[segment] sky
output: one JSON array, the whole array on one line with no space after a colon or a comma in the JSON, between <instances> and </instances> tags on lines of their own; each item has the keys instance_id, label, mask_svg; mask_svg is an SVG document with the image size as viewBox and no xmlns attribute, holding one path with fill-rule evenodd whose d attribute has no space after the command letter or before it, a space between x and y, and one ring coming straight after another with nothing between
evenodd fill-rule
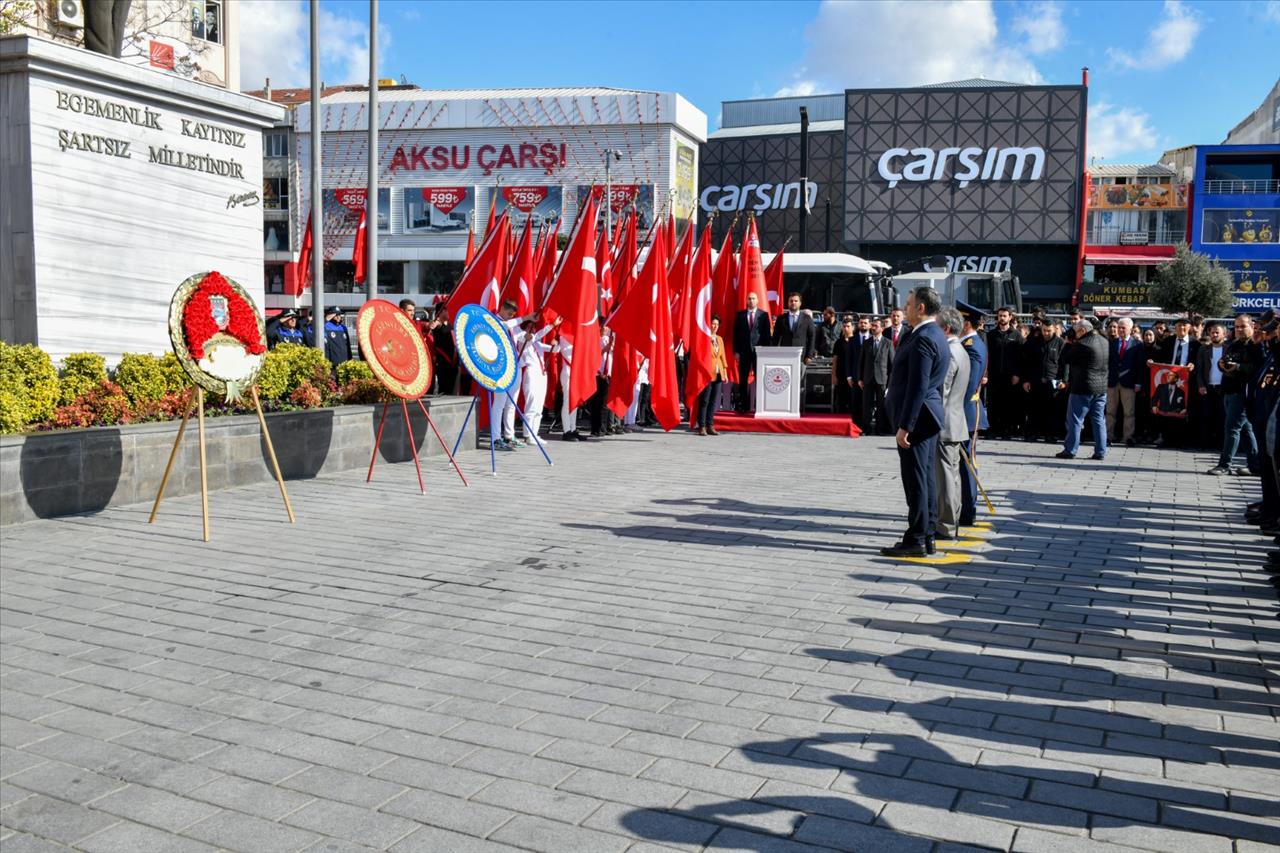
<instances>
[{"instance_id":1,"label":"sky","mask_svg":"<svg viewBox=\"0 0 1280 853\"><path fill-rule=\"evenodd\" d=\"M1151 163L1173 146L1220 143L1228 131L1261 103L1280 74L1280 0L1066 2L1062 0L939 0L720 2L704 0L488 2L441 0L380 0L379 74L434 89L529 86L604 86L678 92L708 115L709 129L718 128L721 101L791 94L839 92L847 88L908 86L978 77L1022 83L1076 84L1089 66L1089 156L1094 162ZM275 87L308 85L308 10L303 0L242 0L242 87L261 88L267 76ZM321 76L330 84L368 81L368 0L321 0Z\"/></svg>"}]
</instances>

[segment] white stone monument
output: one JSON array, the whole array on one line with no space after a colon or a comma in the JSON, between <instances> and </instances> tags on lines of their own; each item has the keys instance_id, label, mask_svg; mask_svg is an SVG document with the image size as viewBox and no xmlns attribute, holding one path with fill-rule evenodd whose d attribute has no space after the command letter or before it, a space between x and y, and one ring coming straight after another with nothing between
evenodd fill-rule
<instances>
[{"instance_id":1,"label":"white stone monument","mask_svg":"<svg viewBox=\"0 0 1280 853\"><path fill-rule=\"evenodd\" d=\"M216 270L242 284L258 305L263 305L262 131L284 117L282 106L73 47L25 35L0 38L0 248L0 340L41 345L56 360L71 352L94 351L115 362L123 352L168 352L168 304L177 285L194 273Z\"/></svg>"},{"instance_id":2,"label":"white stone monument","mask_svg":"<svg viewBox=\"0 0 1280 853\"><path fill-rule=\"evenodd\" d=\"M799 418L804 382L802 359L803 348L798 347L756 347L755 418Z\"/></svg>"}]
</instances>

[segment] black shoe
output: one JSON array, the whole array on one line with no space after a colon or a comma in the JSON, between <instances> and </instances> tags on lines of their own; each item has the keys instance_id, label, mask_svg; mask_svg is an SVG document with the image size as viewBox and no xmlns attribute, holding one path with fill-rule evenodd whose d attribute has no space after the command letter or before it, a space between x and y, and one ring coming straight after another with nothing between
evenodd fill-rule
<instances>
[{"instance_id":1,"label":"black shoe","mask_svg":"<svg viewBox=\"0 0 1280 853\"><path fill-rule=\"evenodd\" d=\"M1137 442L1132 438L1128 438L1130 439L1126 439L1124 443L1126 447L1131 448L1135 447Z\"/></svg>"},{"instance_id":2,"label":"black shoe","mask_svg":"<svg viewBox=\"0 0 1280 853\"><path fill-rule=\"evenodd\" d=\"M901 542L893 546L881 548L880 552L883 556L894 557L924 557L928 555L925 546L921 545L909 545Z\"/></svg>"},{"instance_id":3,"label":"black shoe","mask_svg":"<svg viewBox=\"0 0 1280 853\"><path fill-rule=\"evenodd\" d=\"M575 441L581 440L580 436L575 432L571 431L564 433L561 440L570 442Z\"/></svg>"},{"instance_id":4,"label":"black shoe","mask_svg":"<svg viewBox=\"0 0 1280 853\"><path fill-rule=\"evenodd\" d=\"M1068 452L1064 450L1059 452L1055 454L1055 458L1060 459L1069 460L1076 459L1075 454Z\"/></svg>"},{"instance_id":5,"label":"black shoe","mask_svg":"<svg viewBox=\"0 0 1280 853\"><path fill-rule=\"evenodd\" d=\"M596 440L596 439L588 436L579 431L574 431L575 440L583 442L592 442ZM595 435L594 433L591 435Z\"/></svg>"},{"instance_id":6,"label":"black shoe","mask_svg":"<svg viewBox=\"0 0 1280 853\"><path fill-rule=\"evenodd\" d=\"M1272 563L1280 564L1280 550L1271 550L1267 552L1267 557L1269 562Z\"/></svg>"},{"instance_id":7,"label":"black shoe","mask_svg":"<svg viewBox=\"0 0 1280 853\"><path fill-rule=\"evenodd\" d=\"M1263 501L1258 501L1256 502L1252 502L1248 504L1245 509L1246 512L1260 512L1263 506Z\"/></svg>"},{"instance_id":8,"label":"black shoe","mask_svg":"<svg viewBox=\"0 0 1280 853\"><path fill-rule=\"evenodd\" d=\"M925 546L926 554L930 556L936 554L937 550L936 543L934 539L927 539Z\"/></svg>"},{"instance_id":9,"label":"black shoe","mask_svg":"<svg viewBox=\"0 0 1280 853\"><path fill-rule=\"evenodd\" d=\"M961 517L963 518L958 519L957 524L960 527L973 527L976 521L976 518L965 518Z\"/></svg>"},{"instance_id":10,"label":"black shoe","mask_svg":"<svg viewBox=\"0 0 1280 853\"><path fill-rule=\"evenodd\" d=\"M1106 456L1095 453L1089 458L1093 460L1100 461L1104 461Z\"/></svg>"}]
</instances>

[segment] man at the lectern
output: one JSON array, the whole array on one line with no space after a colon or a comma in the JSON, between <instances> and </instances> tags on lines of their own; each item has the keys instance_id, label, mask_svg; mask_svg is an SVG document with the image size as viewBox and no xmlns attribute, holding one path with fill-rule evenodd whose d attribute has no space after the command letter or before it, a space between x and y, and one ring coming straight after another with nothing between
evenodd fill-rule
<instances>
[{"instance_id":1,"label":"man at the lectern","mask_svg":"<svg viewBox=\"0 0 1280 853\"><path fill-rule=\"evenodd\" d=\"M749 392L749 379L756 366L756 346L769 346L771 334L768 314L758 304L758 296L754 293L747 293L747 308L738 312L735 318L733 334L734 350L738 365L738 396L736 408L739 413L745 413L751 410L751 400Z\"/></svg>"},{"instance_id":2,"label":"man at the lectern","mask_svg":"<svg viewBox=\"0 0 1280 853\"><path fill-rule=\"evenodd\" d=\"M786 313L779 317L775 324L772 345L776 347L802 347L802 362L808 364L814 356L816 331L812 318L808 315L801 312L801 296L797 293L793 293L788 296Z\"/></svg>"}]
</instances>

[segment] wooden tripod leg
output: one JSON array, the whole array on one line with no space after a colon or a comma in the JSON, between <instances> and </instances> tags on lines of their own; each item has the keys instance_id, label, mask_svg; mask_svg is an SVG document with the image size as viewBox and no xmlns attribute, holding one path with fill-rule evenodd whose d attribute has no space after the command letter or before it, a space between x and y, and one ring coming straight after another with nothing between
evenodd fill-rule
<instances>
[{"instance_id":1,"label":"wooden tripod leg","mask_svg":"<svg viewBox=\"0 0 1280 853\"><path fill-rule=\"evenodd\" d=\"M375 445L372 453L369 467L366 479L367 484L371 479L376 459L378 453L389 406L389 402L384 402L383 408L376 435Z\"/></svg>"},{"instance_id":2,"label":"wooden tripod leg","mask_svg":"<svg viewBox=\"0 0 1280 853\"><path fill-rule=\"evenodd\" d=\"M193 408L195 404L194 394L183 411L183 416L167 463L149 519L149 523L155 523L159 507L167 486L173 466Z\"/></svg>"},{"instance_id":3,"label":"wooden tripod leg","mask_svg":"<svg viewBox=\"0 0 1280 853\"><path fill-rule=\"evenodd\" d=\"M408 439L411 446L412 455L420 486L420 492L425 494L425 487L418 455L416 444L412 435L409 412L406 401L401 399L402 408L405 426Z\"/></svg>"},{"instance_id":4,"label":"wooden tripod leg","mask_svg":"<svg viewBox=\"0 0 1280 853\"><path fill-rule=\"evenodd\" d=\"M290 501L274 449L261 404L257 384L251 388L251 394L254 402L257 415L273 469L282 497L290 523L296 523Z\"/></svg>"},{"instance_id":5,"label":"wooden tripod leg","mask_svg":"<svg viewBox=\"0 0 1280 853\"><path fill-rule=\"evenodd\" d=\"M206 448L204 401L204 389L197 386L197 410L200 477L202 508L203 538L204 542L210 542L210 533L208 503Z\"/></svg>"}]
</instances>

